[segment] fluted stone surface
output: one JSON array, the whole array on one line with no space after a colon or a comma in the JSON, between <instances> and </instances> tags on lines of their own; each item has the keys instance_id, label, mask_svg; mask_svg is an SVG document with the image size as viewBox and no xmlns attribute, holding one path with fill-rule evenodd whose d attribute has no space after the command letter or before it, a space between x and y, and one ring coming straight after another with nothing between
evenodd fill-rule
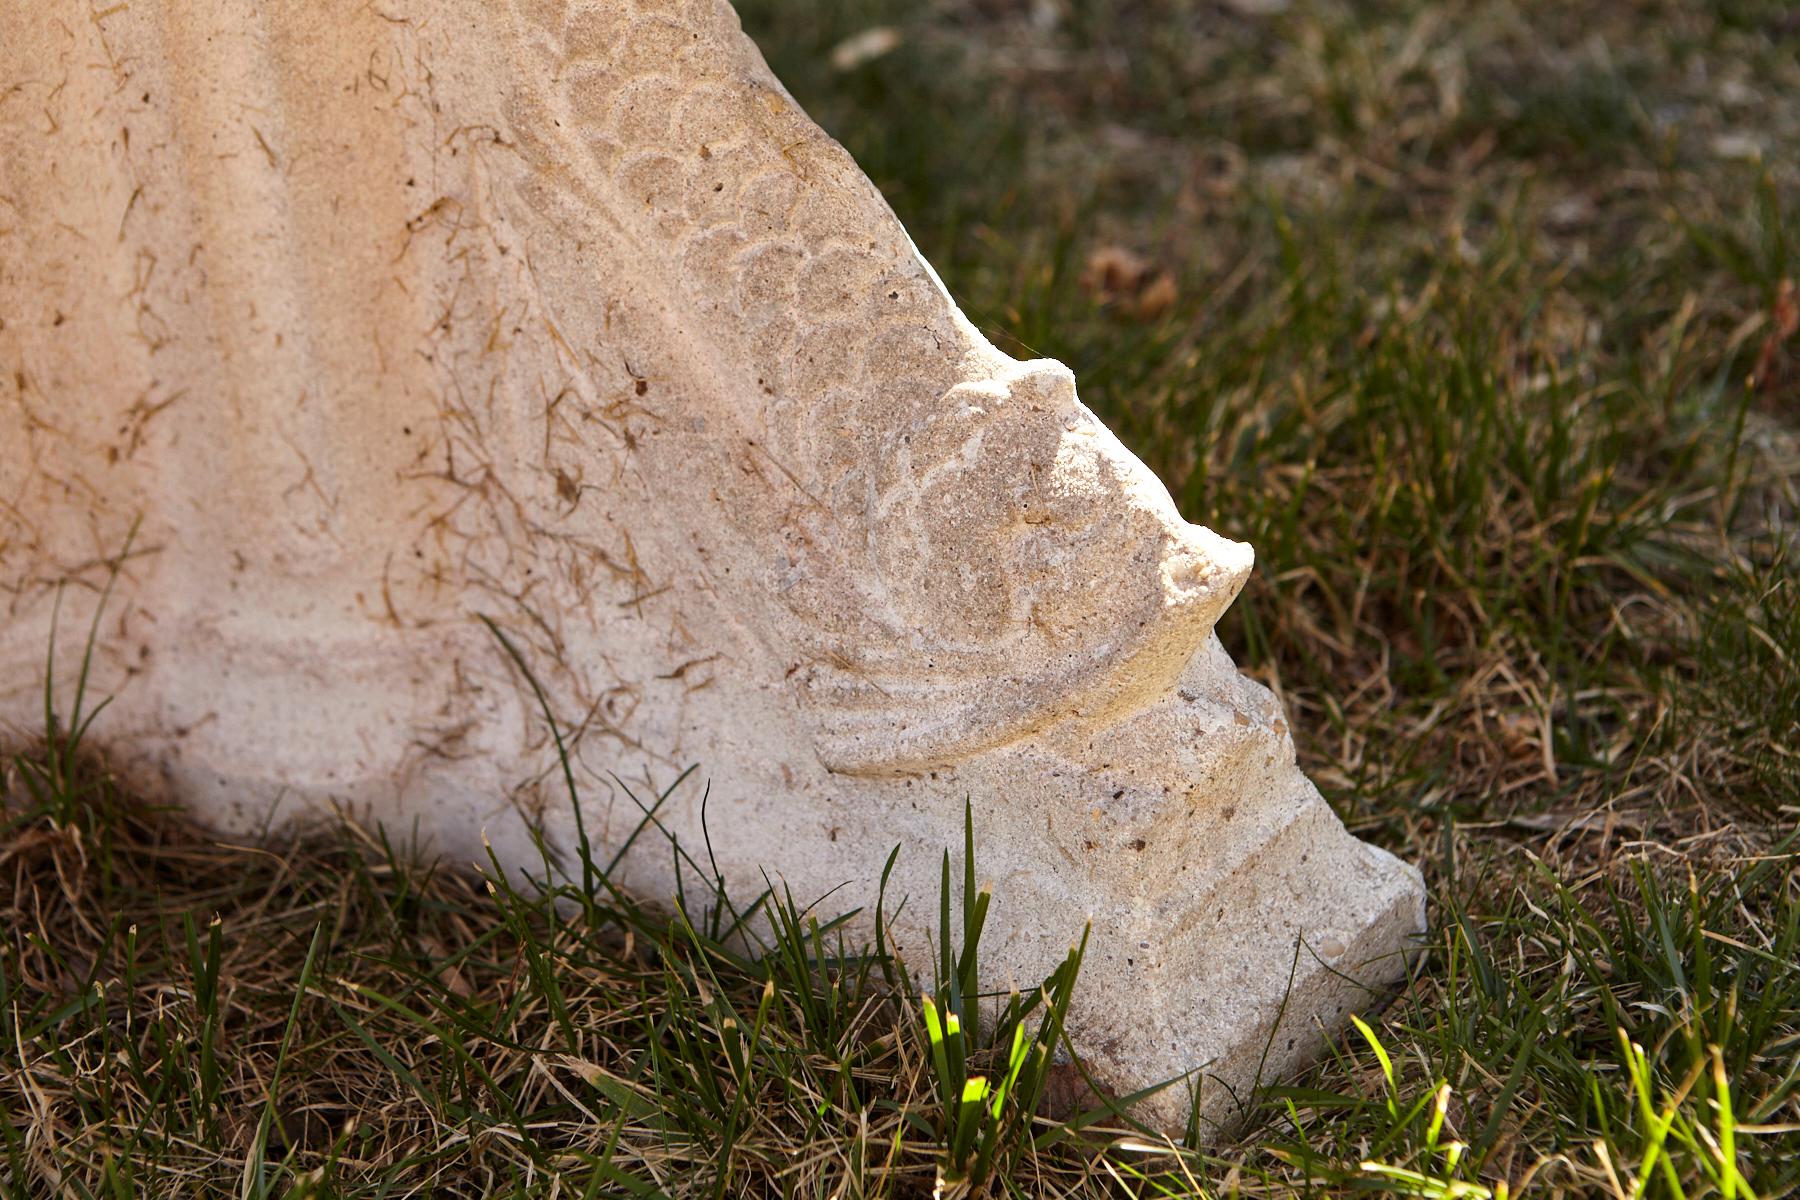
<instances>
[{"instance_id":1,"label":"fluted stone surface","mask_svg":"<svg viewBox=\"0 0 1800 1200\"><path fill-rule=\"evenodd\" d=\"M1251 569L1251 550L1182 521L1160 484L1079 401L1065 367L1004 356L966 321L869 181L775 81L723 0L397 0L118 5L75 20L44 0L15 7L0 42L0 726L22 736L41 724L41 668L58 585L66 629L84 628L111 558L141 521L102 624L95 686L117 697L94 734L130 781L237 832L347 804L466 860L485 834L505 862L536 863L528 823L567 847L574 826L536 700L478 614L508 631L571 736L589 833L610 849L640 821L637 805L699 763L718 867L745 892L767 871L839 908L866 902L895 843L902 943L920 949L937 890L937 850L958 840L965 797L977 812L982 874L995 885L990 983L1039 979L1091 917L1096 937L1071 1029L1099 1078L1122 1092L1197 1067L1238 1089L1304 1059L1373 985L1396 977L1423 916L1418 873L1349 836L1298 768L1280 705L1232 665L1212 631ZM701 786L690 780L659 811L668 831L699 847ZM628 857L624 882L649 895L674 890L667 847ZM1150 1105L1152 1118L1178 1124L1187 1100L1178 1087ZM1205 1110L1224 1117L1230 1097L1213 1084Z\"/></svg>"}]
</instances>

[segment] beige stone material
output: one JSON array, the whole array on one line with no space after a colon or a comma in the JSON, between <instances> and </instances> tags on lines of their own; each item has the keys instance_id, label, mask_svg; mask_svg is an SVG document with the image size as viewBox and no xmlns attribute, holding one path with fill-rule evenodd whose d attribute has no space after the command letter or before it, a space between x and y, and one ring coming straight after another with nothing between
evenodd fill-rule
<instances>
[{"instance_id":1,"label":"beige stone material","mask_svg":"<svg viewBox=\"0 0 1800 1200\"><path fill-rule=\"evenodd\" d=\"M464 860L480 857L483 831L506 862L533 863L527 820L567 848L574 828L541 713L481 614L518 644L572 739L588 830L610 849L640 820L637 805L699 764L659 812L666 829L698 849L703 779L717 864L741 892L758 890L762 868L836 908L869 902L889 847L904 846L891 891L911 895L899 932L916 949L935 909L938 851L958 841L965 797L975 806L982 873L995 887L988 983L1034 982L1091 917L1096 935L1072 1028L1098 1077L1121 1092L1196 1067L1237 1089L1290 1070L1363 999L1354 981L1391 981L1423 919L1418 872L1350 837L1300 771L1279 703L1234 668L1212 631L1252 568L1251 550L1182 521L1164 488L1079 401L1066 367L1006 357L969 325L870 182L773 78L723 1L224 0L82 9L29 0L10 8L0 42L0 725L26 735L40 725L40 677L55 595L66 580L64 648L84 630L108 561L142 522L101 625L95 687L116 697L93 734L133 783L237 832L347 804ZM667 847L630 857L623 882L651 896L674 888ZM1148 1109L1164 1123L1186 1115L1179 1088ZM1229 1112L1227 1089L1208 1084L1206 1115Z\"/></svg>"}]
</instances>

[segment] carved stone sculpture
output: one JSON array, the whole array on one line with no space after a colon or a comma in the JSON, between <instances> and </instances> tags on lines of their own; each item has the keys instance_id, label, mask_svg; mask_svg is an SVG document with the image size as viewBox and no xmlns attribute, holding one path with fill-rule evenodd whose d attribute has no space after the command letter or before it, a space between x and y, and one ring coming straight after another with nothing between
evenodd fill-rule
<instances>
[{"instance_id":1,"label":"carved stone sculpture","mask_svg":"<svg viewBox=\"0 0 1800 1200\"><path fill-rule=\"evenodd\" d=\"M727 880L754 893L763 868L838 908L869 902L889 847L904 846L890 893L911 895L898 933L919 948L935 907L938 850L957 841L967 798L996 898L988 952L995 986L1039 979L1091 917L1096 933L1071 1029L1099 1079L1122 1092L1199 1068L1209 1119L1229 1112L1229 1092L1300 1062L1373 984L1395 978L1423 916L1418 873L1350 837L1299 770L1280 705L1234 669L1212 630L1251 570L1251 550L1181 520L1164 488L1078 400L1067 368L1002 355L965 320L872 185L773 78L723 0L357 0L222 0L204 5L14 6L0 52L0 722L20 736L40 726L43 657L59 585L64 631L82 631L115 555L141 521L100 628L94 687L116 697L93 733L131 784L237 832L346 805L468 861L485 834L505 863L536 863L529 823L566 849L574 826L544 721L526 680L477 616L507 631L568 734L589 834L608 851L642 818L636 803L699 766L658 812L668 833L701 845L701 778L710 781L711 845ZM667 848L627 857L622 882L650 896L674 889ZM1175 1087L1150 1104L1152 1119L1178 1125L1188 1097Z\"/></svg>"}]
</instances>

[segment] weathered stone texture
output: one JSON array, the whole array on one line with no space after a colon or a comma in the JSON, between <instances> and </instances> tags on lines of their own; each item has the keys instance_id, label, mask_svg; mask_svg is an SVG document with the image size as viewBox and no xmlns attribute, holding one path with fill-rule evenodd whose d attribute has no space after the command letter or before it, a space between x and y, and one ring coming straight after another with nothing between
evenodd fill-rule
<instances>
[{"instance_id":1,"label":"weathered stone texture","mask_svg":"<svg viewBox=\"0 0 1800 1200\"><path fill-rule=\"evenodd\" d=\"M509 632L572 733L589 830L608 847L639 822L638 807L694 763L711 783L711 842L727 878L753 891L764 867L836 906L869 901L888 847L905 846L893 887L912 896L900 932L917 947L936 892L937 858L972 798L995 900L991 982L1038 978L1091 916L1097 936L1073 1029L1101 1078L1122 1091L1200 1065L1237 1087L1298 1062L1359 998L1353 980L1391 980L1423 914L1418 873L1350 837L1300 772L1279 704L1235 670L1212 631L1251 569L1251 550L1182 521L1160 483L1079 402L1066 368L1002 355L965 320L866 177L781 89L721 1L221 0L203 5L135 4L72 17L60 3L15 5L0 51L0 724L33 729L53 600L65 580L64 628L84 629L107 561L142 520L101 631L97 686L117 697L95 733L129 779L237 831L342 803L473 859L484 831L504 860L534 863L526 820L568 845L573 826L535 701L478 613ZM690 780L661 809L668 830L699 846L701 786ZM670 854L632 856L625 882L652 895L673 889ZM1180 1119L1174 1092L1153 1113Z\"/></svg>"}]
</instances>

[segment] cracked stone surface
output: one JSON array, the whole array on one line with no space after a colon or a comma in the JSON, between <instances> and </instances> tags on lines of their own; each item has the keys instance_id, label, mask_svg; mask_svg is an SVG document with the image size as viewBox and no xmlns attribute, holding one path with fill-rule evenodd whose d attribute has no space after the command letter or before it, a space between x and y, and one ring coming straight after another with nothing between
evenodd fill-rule
<instances>
[{"instance_id":1,"label":"cracked stone surface","mask_svg":"<svg viewBox=\"0 0 1800 1200\"><path fill-rule=\"evenodd\" d=\"M1375 986L1395 978L1424 917L1418 872L1350 836L1299 769L1280 704L1235 669L1212 630L1252 569L1251 550L1181 520L1164 488L1079 401L1067 368L1002 355L966 321L873 186L774 79L723 0L221 1L203 6L121 5L76 21L45 1L15 11L0 49L0 730L40 728L42 663L59 584L65 647L85 630L110 561L140 523L100 629L95 688L115 698L93 735L128 782L237 833L348 806L466 862L488 837L504 862L536 863L527 824L570 846L574 820L530 686L477 616L491 617L521 651L572 741L587 829L613 848L691 764L658 816L687 847L700 846L703 779L717 864L742 894L759 891L763 868L838 909L871 902L889 848L903 846L890 894L911 896L897 933L922 959L942 847L958 845L965 797L976 811L981 876L996 889L987 956L992 987L1040 979L1090 918L1096 934L1070 1028L1100 1081L1121 1093L1200 1068L1207 1119L1228 1117L1230 1094L1303 1063ZM622 882L651 897L674 891L667 847L627 857ZM1178 1126L1188 1099L1175 1087L1146 1106L1150 1119Z\"/></svg>"}]
</instances>

